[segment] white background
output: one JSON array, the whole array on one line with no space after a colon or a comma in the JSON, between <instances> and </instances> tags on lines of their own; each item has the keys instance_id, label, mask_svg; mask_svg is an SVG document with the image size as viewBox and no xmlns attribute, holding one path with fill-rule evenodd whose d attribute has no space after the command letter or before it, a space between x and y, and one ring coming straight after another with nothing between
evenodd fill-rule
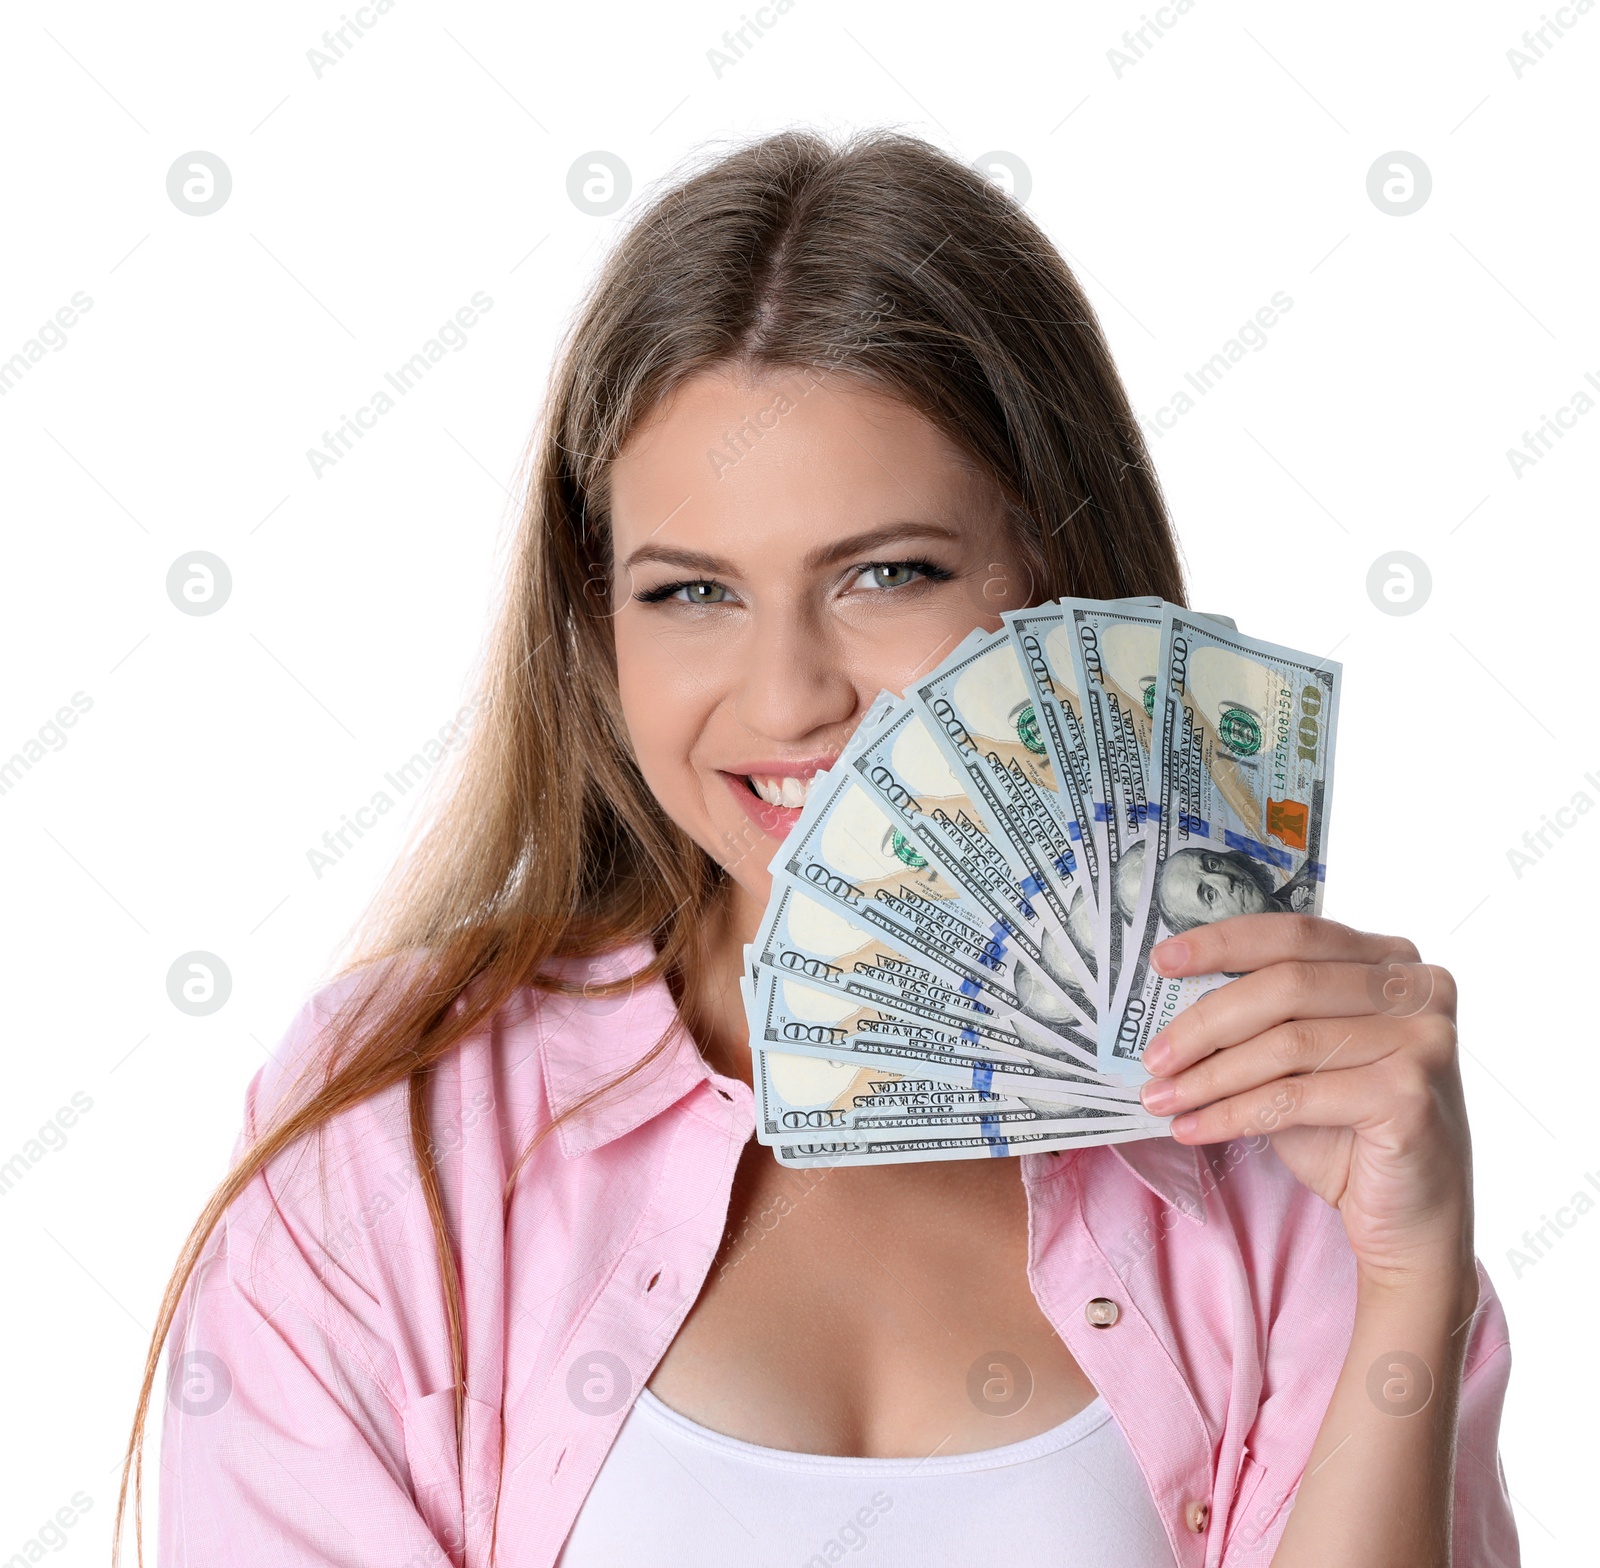
<instances>
[{"instance_id":1,"label":"white background","mask_svg":"<svg viewBox=\"0 0 1600 1568\"><path fill-rule=\"evenodd\" d=\"M81 692L93 705L0 799L7 1026L0 1162L80 1092L93 1106L0 1197L5 1273L2 1561L78 1490L93 1498L58 1559L104 1562L120 1451L161 1283L238 1133L244 1087L333 956L399 843L407 813L391 814L318 877L307 856L459 707L497 589L510 492L560 329L618 227L685 160L791 123L837 130L892 122L971 160L1000 149L1029 171L1028 209L1079 268L1142 416L1155 413L1278 290L1294 302L1258 350L1152 444L1191 567L1193 603L1233 614L1245 629L1342 660L1346 676L1327 912L1406 935L1456 972L1477 1166L1479 1249L1504 1296L1516 1358L1502 1447L1529 1564L1571 1564L1591 1541L1600 1214L1576 1215L1530 1267L1507 1255L1600 1171L1591 1011L1600 813L1584 816L1518 877L1507 851L1581 790L1600 803L1600 747L1592 726L1597 410L1519 476L1506 452L1599 372L1592 158L1600 15L1584 13L1519 76L1506 54L1541 17L1536 5L1294 8L1200 0L1119 75L1109 59L1136 6L931 8L799 0L720 77L707 59L740 3L555 9L400 1L319 78L308 58L338 6L9 6L0 28L5 235L0 358L10 357L80 289L93 307L0 401L5 521L0 762ZM315 478L305 454L480 289L494 302L467 340L335 467ZM596 148L627 163L634 197L616 218L590 217L566 196L568 168ZM233 595L214 616L181 615L165 593L168 568L195 549L228 563ZM227 1005L193 1018L168 1001L168 968L192 949L221 955L233 977ZM167 197L168 168L196 149L226 162L234 188L219 212L195 218ZM1432 597L1407 616L1382 613L1365 589L1370 567L1398 549L1427 563ZM1428 165L1432 196L1409 217L1382 211L1367 194L1368 168L1394 150Z\"/></svg>"}]
</instances>

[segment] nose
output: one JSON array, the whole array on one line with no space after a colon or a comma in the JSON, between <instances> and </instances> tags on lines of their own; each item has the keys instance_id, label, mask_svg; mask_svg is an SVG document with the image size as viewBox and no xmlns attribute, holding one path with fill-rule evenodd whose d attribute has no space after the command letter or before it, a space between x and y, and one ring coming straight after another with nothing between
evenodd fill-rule
<instances>
[{"instance_id":1,"label":"nose","mask_svg":"<svg viewBox=\"0 0 1600 1568\"><path fill-rule=\"evenodd\" d=\"M751 631L740 653L740 668L731 674L733 714L755 737L794 745L851 722L875 693L863 700L837 635L802 605L781 606L767 605L751 617Z\"/></svg>"}]
</instances>

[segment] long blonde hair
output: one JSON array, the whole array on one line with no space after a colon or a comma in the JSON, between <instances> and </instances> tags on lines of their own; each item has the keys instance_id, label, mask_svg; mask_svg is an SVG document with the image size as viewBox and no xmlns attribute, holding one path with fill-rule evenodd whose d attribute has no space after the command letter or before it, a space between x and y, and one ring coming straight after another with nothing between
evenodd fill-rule
<instances>
[{"instance_id":1,"label":"long blonde hair","mask_svg":"<svg viewBox=\"0 0 1600 1568\"><path fill-rule=\"evenodd\" d=\"M217 1187L189 1234L161 1299L123 1468L113 1541L115 1562L132 1478L135 1536L142 1565L142 1464L146 1419L162 1350L191 1274L230 1203L274 1157L356 1103L405 1081L415 1157L433 1228L450 1335L460 1444L465 1387L459 1284L424 1105L433 1066L521 987L567 989L546 971L556 958L592 956L647 937L656 956L632 981L665 978L680 1001L694 994L706 960L700 938L726 875L660 808L637 768L619 707L611 632L607 466L640 421L684 380L719 363L857 377L920 410L1001 486L1034 581L1032 598L1155 594L1182 603L1179 555L1149 456L1091 308L1058 251L1018 204L973 170L923 141L893 132L864 132L836 146L810 131L784 131L737 150L668 187L632 222L609 256L563 343L528 455L526 497L468 739L439 810L416 831L362 922L341 976L382 964L383 985L359 987L320 1036L310 1092L288 1097Z\"/></svg>"}]
</instances>

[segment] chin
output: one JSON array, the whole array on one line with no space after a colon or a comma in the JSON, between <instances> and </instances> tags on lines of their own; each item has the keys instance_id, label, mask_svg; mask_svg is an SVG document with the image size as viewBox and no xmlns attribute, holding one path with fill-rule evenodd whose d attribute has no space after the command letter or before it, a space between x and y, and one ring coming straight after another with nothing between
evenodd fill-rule
<instances>
[{"instance_id":1,"label":"chin","mask_svg":"<svg viewBox=\"0 0 1600 1568\"><path fill-rule=\"evenodd\" d=\"M768 867L776 847L765 843L745 851L741 857L727 847L725 839L722 853L713 855L734 885L755 901L764 905L770 896L773 879Z\"/></svg>"},{"instance_id":2,"label":"chin","mask_svg":"<svg viewBox=\"0 0 1600 1568\"><path fill-rule=\"evenodd\" d=\"M731 883L752 900L764 906L769 897L773 879L768 867L777 849L777 842L753 831L749 822L743 819L726 821L704 817L692 827L679 818L675 819L716 864L722 868Z\"/></svg>"}]
</instances>

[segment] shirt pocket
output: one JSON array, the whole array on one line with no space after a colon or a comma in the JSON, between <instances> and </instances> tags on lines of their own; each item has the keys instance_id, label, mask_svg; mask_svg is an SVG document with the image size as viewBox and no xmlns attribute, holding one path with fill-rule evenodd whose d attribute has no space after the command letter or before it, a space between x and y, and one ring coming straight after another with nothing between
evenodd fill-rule
<instances>
[{"instance_id":1,"label":"shirt pocket","mask_svg":"<svg viewBox=\"0 0 1600 1568\"><path fill-rule=\"evenodd\" d=\"M452 1565L475 1564L487 1557L501 1462L501 1413L497 1406L470 1396L464 1400L462 1451L467 1475L464 1488L456 1459L456 1391L450 1387L409 1403L403 1417L406 1456L417 1509L436 1541L444 1548Z\"/></svg>"},{"instance_id":2,"label":"shirt pocket","mask_svg":"<svg viewBox=\"0 0 1600 1568\"><path fill-rule=\"evenodd\" d=\"M1268 1470L1247 1452L1241 1468L1229 1517L1223 1552L1223 1561L1230 1565L1250 1563L1274 1526L1285 1500L1264 1484Z\"/></svg>"}]
</instances>

